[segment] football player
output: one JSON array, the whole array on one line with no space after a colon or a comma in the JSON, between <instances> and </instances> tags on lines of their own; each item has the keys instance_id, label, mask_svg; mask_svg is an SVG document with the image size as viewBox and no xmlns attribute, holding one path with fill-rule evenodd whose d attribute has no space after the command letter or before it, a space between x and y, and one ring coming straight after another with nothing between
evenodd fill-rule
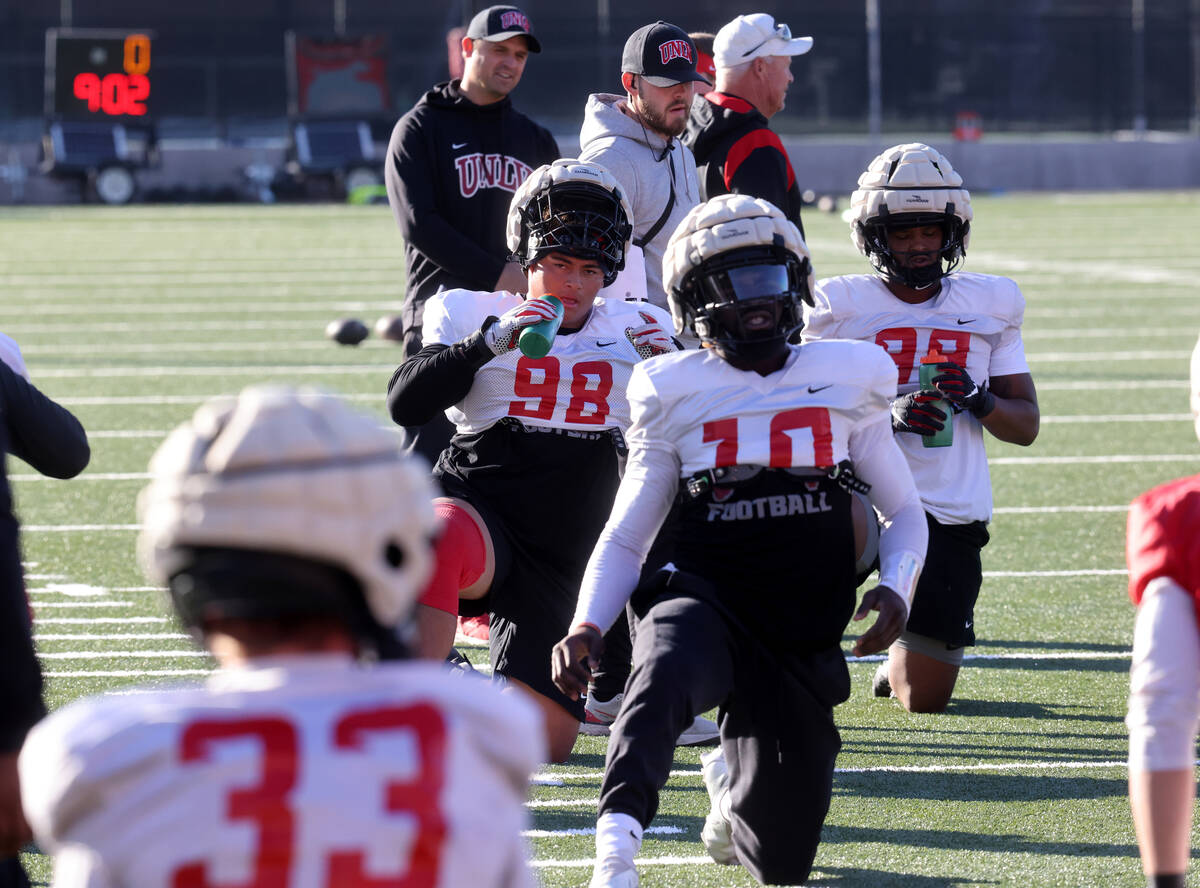
<instances>
[{"instance_id":1,"label":"football player","mask_svg":"<svg viewBox=\"0 0 1200 888\"><path fill-rule=\"evenodd\" d=\"M524 841L526 785L543 747L537 709L482 682L464 682L434 662L369 662L401 653L397 633L432 565L431 539L437 528L427 467L402 455L396 435L334 397L310 390L259 387L205 405L161 445L151 464L152 481L139 497L140 555L154 580L167 584L176 615L216 659L219 669L204 685L85 699L58 710L31 732L19 759L27 814L40 846L55 856L54 886L355 885L534 886Z\"/></svg>"},{"instance_id":2,"label":"football player","mask_svg":"<svg viewBox=\"0 0 1200 888\"><path fill-rule=\"evenodd\" d=\"M875 624L854 644L857 656L884 649L900 634L924 553L927 534L911 475L891 432L888 401L894 393L894 367L880 347L855 341L789 345L813 286L809 253L796 227L772 203L742 195L723 195L693 209L672 236L664 266L676 332L693 331L705 347L657 358L636 367L628 390L633 413L629 463L612 512L587 567L571 631L554 649L554 677L566 694L581 694L602 650L602 635L634 592L647 549L675 503L673 565L639 587L632 603L639 617L630 682L610 740L600 803L593 888L626 888L638 884L634 858L673 762L672 738L698 713L720 704L721 749L705 757L705 780L714 804L703 835L711 854L723 863L742 862L759 882L798 884L808 876L830 800L833 765L840 743L832 708L849 696L849 673L839 644L848 621L879 611ZM879 544L882 578L856 608L855 490L867 491L885 521Z\"/></svg>"},{"instance_id":3,"label":"football player","mask_svg":"<svg viewBox=\"0 0 1200 888\"><path fill-rule=\"evenodd\" d=\"M567 760L584 717L583 703L563 696L551 679L548 653L568 628L585 563L613 502L625 449L623 434L630 421L625 390L633 367L645 357L674 350L668 313L650 304L607 300L597 294L622 269L632 227L630 207L613 177L599 164L563 159L536 169L514 194L507 225L508 246L528 271L528 295L452 290L432 296L425 309L424 348L398 368L389 386L388 403L392 418L401 425L419 425L443 409L457 431L434 469L446 495L436 503L446 529L438 544L437 572L420 602L428 656L444 657L452 645L460 598L464 614L490 612L490 657L494 674L529 693L544 711L551 761ZM563 304L563 319L547 356L527 357L518 347L522 330L556 315L551 295Z\"/></svg>"},{"instance_id":4,"label":"football player","mask_svg":"<svg viewBox=\"0 0 1200 888\"><path fill-rule=\"evenodd\" d=\"M1195 794L1194 755L1200 711L1200 629L1196 620L1200 607L1200 474L1155 487L1134 500L1128 516L1127 551L1130 596L1137 606L1127 723L1130 734L1129 765L1129 794L1143 867L1150 888L1183 888L1189 859L1192 816ZM1191 358L1191 410L1200 439L1200 340Z\"/></svg>"},{"instance_id":5,"label":"football player","mask_svg":"<svg viewBox=\"0 0 1200 888\"><path fill-rule=\"evenodd\" d=\"M1025 299L1012 279L956 270L967 252L972 216L970 197L947 159L928 145L914 143L892 147L875 158L860 178L849 209L853 242L875 267L875 275L848 275L818 281L814 303L805 307L804 343L836 338L872 341L887 350L897 368L898 396L893 392L892 425L919 490L929 526L929 549L906 629L876 673L874 685L877 696L895 695L909 712L941 712L951 698L966 646L975 644L974 607L982 581L980 551L987 542L993 503L983 432L1006 442L1029 446L1037 436L1040 418L1034 383L1025 359L1021 331ZM926 446L924 439L940 432L947 423L953 427L951 446ZM921 361L937 364L931 387L919 385Z\"/></svg>"}]
</instances>

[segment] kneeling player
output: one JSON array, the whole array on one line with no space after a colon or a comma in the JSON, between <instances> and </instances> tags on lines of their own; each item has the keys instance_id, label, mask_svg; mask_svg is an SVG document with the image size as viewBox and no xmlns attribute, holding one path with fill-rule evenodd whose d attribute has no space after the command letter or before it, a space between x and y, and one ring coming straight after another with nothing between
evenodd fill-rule
<instances>
[{"instance_id":1,"label":"kneeling player","mask_svg":"<svg viewBox=\"0 0 1200 888\"><path fill-rule=\"evenodd\" d=\"M423 630L442 641L430 654L443 657L452 645L460 597L465 614L491 612L490 655L494 673L531 694L544 713L551 761L567 760L584 717L583 702L563 696L551 679L548 652L569 627L584 566L611 506L625 449L623 434L630 420L625 391L633 366L648 355L673 350L667 314L651 304L607 300L597 294L622 269L632 227L629 207L615 180L598 164L561 159L534 171L513 196L508 223L508 244L528 272L528 295L451 290L432 297L425 307L424 349L398 367L387 395L392 418L403 426L421 425L443 409L457 430L434 470L447 496L436 505L447 529L438 545L438 571L421 601ZM563 304L563 320L549 353L541 358L526 357L517 347L523 329L553 316L551 294Z\"/></svg>"},{"instance_id":2,"label":"kneeling player","mask_svg":"<svg viewBox=\"0 0 1200 888\"><path fill-rule=\"evenodd\" d=\"M537 709L482 682L463 682L432 662L367 663L401 653L397 634L431 568L435 520L428 469L402 455L395 434L329 395L262 386L206 405L164 442L151 464L153 479L138 501L143 528L138 547L152 577L169 585L174 610L217 660L219 671L203 686L94 698L59 709L31 732L19 760L27 814L40 845L55 856L55 886L342 885L533 886L521 830L527 823L524 788L543 748Z\"/></svg>"},{"instance_id":3,"label":"kneeling player","mask_svg":"<svg viewBox=\"0 0 1200 888\"><path fill-rule=\"evenodd\" d=\"M706 777L714 803L705 842L723 863L742 862L760 882L797 884L808 876L831 795L833 765L840 745L831 710L849 694L849 675L839 643L848 621L878 609L878 619L854 646L858 656L885 649L900 633L923 558L927 533L910 472L891 435L888 406L895 389L895 367L880 348L866 343L832 342L800 347L787 344L801 324L801 302L811 299L812 275L808 251L797 230L773 204L743 196L726 194L692 210L671 238L664 269L676 331L693 330L705 347L656 359L636 368L628 390L633 414L630 459L612 514L587 567L572 630L554 650L555 679L566 693L580 694L602 646L602 634L632 594L648 547L676 500L674 572L662 571L633 598L639 620L632 676L609 745L601 798L593 888L637 885L633 859L673 762L673 736L698 712L720 705L721 747L728 762L728 776ZM855 610L856 562L850 486L867 487L886 524L879 543L883 577Z\"/></svg>"}]
</instances>

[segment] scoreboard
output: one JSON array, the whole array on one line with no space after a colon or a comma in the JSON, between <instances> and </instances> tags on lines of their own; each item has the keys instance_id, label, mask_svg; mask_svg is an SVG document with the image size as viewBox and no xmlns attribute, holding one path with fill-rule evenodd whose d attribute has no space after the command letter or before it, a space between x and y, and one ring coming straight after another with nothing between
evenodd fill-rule
<instances>
[{"instance_id":1,"label":"scoreboard","mask_svg":"<svg viewBox=\"0 0 1200 888\"><path fill-rule=\"evenodd\" d=\"M109 29L97 30L52 29L46 32L45 108L47 116L58 119L122 122L147 121L151 117L152 32Z\"/></svg>"}]
</instances>

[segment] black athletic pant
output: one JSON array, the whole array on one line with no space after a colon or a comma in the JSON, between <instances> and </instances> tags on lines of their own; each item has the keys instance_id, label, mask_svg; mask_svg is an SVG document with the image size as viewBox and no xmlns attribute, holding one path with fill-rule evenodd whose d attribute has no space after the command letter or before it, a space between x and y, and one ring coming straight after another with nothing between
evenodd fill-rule
<instances>
[{"instance_id":1,"label":"black athletic pant","mask_svg":"<svg viewBox=\"0 0 1200 888\"><path fill-rule=\"evenodd\" d=\"M0 859L0 888L29 888L30 883L16 856L11 858Z\"/></svg>"},{"instance_id":2,"label":"black athletic pant","mask_svg":"<svg viewBox=\"0 0 1200 888\"><path fill-rule=\"evenodd\" d=\"M599 811L629 814L646 826L652 821L674 760L675 739L697 714L718 705L722 744L729 769L733 836L740 860L760 883L797 885L808 878L831 797L832 774L841 739L833 722L832 707L849 696L849 676L844 657L837 647L805 655L791 655L782 661L746 634L712 604L690 597L660 598L638 623L633 653L633 668L623 705L611 732Z\"/></svg>"}]
</instances>

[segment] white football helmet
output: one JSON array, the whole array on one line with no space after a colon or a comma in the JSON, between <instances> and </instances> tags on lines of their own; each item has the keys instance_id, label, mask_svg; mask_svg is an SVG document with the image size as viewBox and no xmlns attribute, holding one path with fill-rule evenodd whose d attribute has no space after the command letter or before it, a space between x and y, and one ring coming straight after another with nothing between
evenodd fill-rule
<instances>
[{"instance_id":1,"label":"white football helmet","mask_svg":"<svg viewBox=\"0 0 1200 888\"><path fill-rule=\"evenodd\" d=\"M435 492L427 465L402 453L397 435L333 395L313 389L255 385L235 397L212 399L166 438L150 462L152 480L137 498L142 529L138 541L139 558L150 577L163 584L188 567L197 551L218 549L287 556L336 567L359 583L369 615L382 627L393 628L405 620L433 567L432 539L438 529L432 503ZM266 601L226 602L232 612L269 616L276 605L285 613L298 609L286 583L267 583L260 595L251 584L232 584L241 590L225 594ZM221 589L193 592L207 597L202 601L181 601L174 583L171 591L184 622L195 627L197 613L223 602Z\"/></svg>"},{"instance_id":2,"label":"white football helmet","mask_svg":"<svg viewBox=\"0 0 1200 888\"><path fill-rule=\"evenodd\" d=\"M889 148L872 160L866 171L860 176L846 215L850 220L853 242L884 277L918 289L930 286L954 271L965 255L969 242L972 211L969 192L962 187L962 179L944 156L930 146L920 143L909 143ZM888 248L887 228L939 224L945 233L940 258L929 266L909 267Z\"/></svg>"},{"instance_id":3,"label":"white football helmet","mask_svg":"<svg viewBox=\"0 0 1200 888\"><path fill-rule=\"evenodd\" d=\"M604 167L596 163L571 159L560 159L535 169L518 188L511 202L507 219L506 237L508 249L524 268L547 253L557 251L573 256L597 261L604 270L604 286L610 286L624 265L633 226L632 210L618 183Z\"/></svg>"},{"instance_id":4,"label":"white football helmet","mask_svg":"<svg viewBox=\"0 0 1200 888\"><path fill-rule=\"evenodd\" d=\"M815 283L809 251L797 227L776 207L766 200L738 194L725 194L692 208L671 236L664 257L664 283L677 334L692 332L724 355L754 360L781 348L802 325L802 301L812 304ZM765 308L773 314L773 322L763 327L761 315Z\"/></svg>"}]
</instances>

